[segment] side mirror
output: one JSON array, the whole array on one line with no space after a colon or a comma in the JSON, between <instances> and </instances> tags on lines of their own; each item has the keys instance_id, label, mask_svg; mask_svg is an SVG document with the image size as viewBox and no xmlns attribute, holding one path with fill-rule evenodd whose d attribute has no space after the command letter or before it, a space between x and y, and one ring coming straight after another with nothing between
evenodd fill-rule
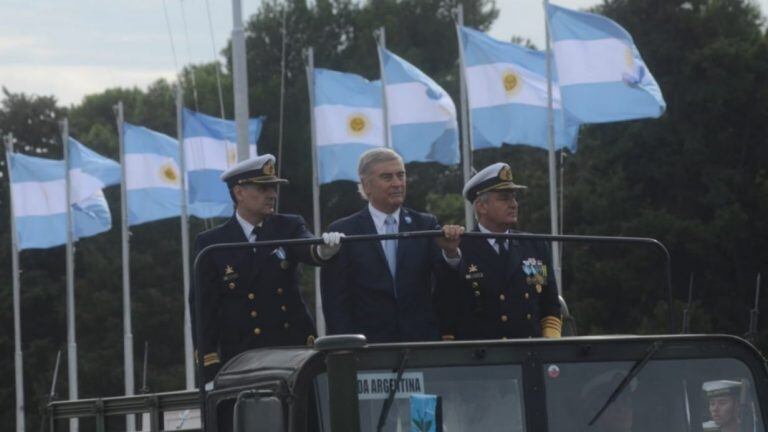
<instances>
[{"instance_id":1,"label":"side mirror","mask_svg":"<svg viewBox=\"0 0 768 432\"><path fill-rule=\"evenodd\" d=\"M234 411L233 427L234 432L285 432L285 421L282 401L272 391L261 391L249 390L240 393L235 404Z\"/></svg>"}]
</instances>

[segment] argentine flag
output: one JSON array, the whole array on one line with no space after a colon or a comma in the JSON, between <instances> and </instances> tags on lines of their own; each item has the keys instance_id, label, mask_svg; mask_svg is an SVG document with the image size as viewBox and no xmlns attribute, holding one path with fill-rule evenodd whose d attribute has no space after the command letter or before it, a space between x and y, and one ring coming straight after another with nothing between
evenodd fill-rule
<instances>
[{"instance_id":1,"label":"argentine flag","mask_svg":"<svg viewBox=\"0 0 768 432\"><path fill-rule=\"evenodd\" d=\"M96 193L106 187L119 184L121 176L120 167L118 163L99 154L90 149L73 138L69 136L68 141L70 179L72 187L71 195L72 203L76 203L90 197Z\"/></svg>"},{"instance_id":2,"label":"argentine flag","mask_svg":"<svg viewBox=\"0 0 768 432\"><path fill-rule=\"evenodd\" d=\"M357 166L360 155L371 148L384 146L382 95L380 82L371 82L358 75L318 68L314 70L314 101L315 137L317 148L319 179L319 185L339 180L347 180L358 181Z\"/></svg>"},{"instance_id":3,"label":"argentine flag","mask_svg":"<svg viewBox=\"0 0 768 432\"><path fill-rule=\"evenodd\" d=\"M52 247L65 244L67 240L67 220L65 162L61 160L53 160L12 153L8 155L11 183L11 192L13 200L13 214L16 224L19 250ZM91 183L78 184L72 181L73 236L75 240L108 231L111 227L111 215L101 189L92 190L90 195L84 196ZM72 177L79 175L72 171Z\"/></svg>"},{"instance_id":4,"label":"argentine flag","mask_svg":"<svg viewBox=\"0 0 768 432\"><path fill-rule=\"evenodd\" d=\"M420 162L433 161L448 165L459 163L458 129L455 105L448 93L422 71L383 47L378 47L384 76L382 80L385 84L387 118L389 126L391 144L394 150L402 156L405 162Z\"/></svg>"},{"instance_id":5,"label":"argentine flag","mask_svg":"<svg viewBox=\"0 0 768 432\"><path fill-rule=\"evenodd\" d=\"M546 58L544 53L494 39L481 32L465 27L459 27L464 55L464 64L472 127L474 150L499 146L503 144L523 144L548 149L548 102L546 68ZM579 124L564 118L557 82L553 82L552 88L556 149L567 147L575 150Z\"/></svg>"},{"instance_id":6,"label":"argentine flag","mask_svg":"<svg viewBox=\"0 0 768 432\"><path fill-rule=\"evenodd\" d=\"M221 119L185 109L182 114L185 160L190 214L200 218L223 217L231 217L233 210L232 202L226 184L220 180L220 176L224 171L237 162L237 137L235 121ZM248 139L251 158L257 155L257 143L262 129L264 117L250 118Z\"/></svg>"},{"instance_id":7,"label":"argentine flag","mask_svg":"<svg viewBox=\"0 0 768 432\"><path fill-rule=\"evenodd\" d=\"M164 134L142 127L124 123L124 137L128 224L131 226L162 219L181 216L181 176L178 141Z\"/></svg>"},{"instance_id":8,"label":"argentine flag","mask_svg":"<svg viewBox=\"0 0 768 432\"><path fill-rule=\"evenodd\" d=\"M547 12L553 44L554 57L558 74L564 109L583 123L593 123L610 122L661 116L666 107L660 88L641 57L630 34L615 22L600 15L575 11L553 5L548 5Z\"/></svg>"}]
</instances>

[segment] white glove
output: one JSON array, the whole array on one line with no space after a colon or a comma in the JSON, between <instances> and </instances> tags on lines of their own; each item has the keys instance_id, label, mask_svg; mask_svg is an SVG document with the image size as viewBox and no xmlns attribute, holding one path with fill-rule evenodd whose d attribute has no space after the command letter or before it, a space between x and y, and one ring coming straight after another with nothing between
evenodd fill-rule
<instances>
[{"instance_id":1,"label":"white glove","mask_svg":"<svg viewBox=\"0 0 768 432\"><path fill-rule=\"evenodd\" d=\"M328 232L322 234L322 238L325 244L318 246L318 254L322 260L326 260L330 259L338 252L341 247L341 239L346 236L344 233L334 232Z\"/></svg>"}]
</instances>

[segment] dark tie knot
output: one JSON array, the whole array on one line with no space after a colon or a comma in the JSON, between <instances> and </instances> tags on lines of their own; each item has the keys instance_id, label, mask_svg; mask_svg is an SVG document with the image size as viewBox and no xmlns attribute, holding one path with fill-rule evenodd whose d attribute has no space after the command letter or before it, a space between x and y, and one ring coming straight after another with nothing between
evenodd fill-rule
<instances>
[{"instance_id":1,"label":"dark tie knot","mask_svg":"<svg viewBox=\"0 0 768 432\"><path fill-rule=\"evenodd\" d=\"M254 227L251 232L256 238L257 241L262 239L261 238L263 233L263 227L260 225Z\"/></svg>"}]
</instances>

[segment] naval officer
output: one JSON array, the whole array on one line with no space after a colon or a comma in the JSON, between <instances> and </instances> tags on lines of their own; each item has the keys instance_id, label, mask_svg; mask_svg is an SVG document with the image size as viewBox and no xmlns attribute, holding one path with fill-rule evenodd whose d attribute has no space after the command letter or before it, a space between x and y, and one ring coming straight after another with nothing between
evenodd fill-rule
<instances>
[{"instance_id":1,"label":"naval officer","mask_svg":"<svg viewBox=\"0 0 768 432\"><path fill-rule=\"evenodd\" d=\"M341 234L336 233L324 233L325 244L319 246L273 247L217 250L207 254L200 263L201 282L191 290L189 299L193 320L193 330L196 334L195 297L199 295L202 306L202 338L194 337L197 361L204 361L205 383L210 382L223 364L240 352L259 347L312 344L316 334L313 322L299 291L297 266L299 262L316 266L331 258L339 250ZM314 238L299 215L275 213L278 185L289 182L275 175L275 157L266 154L236 164L221 175L221 179L227 184L235 209L233 216L225 223L198 235L195 244L196 254L209 245L224 243L265 241L269 240Z\"/></svg>"},{"instance_id":2,"label":"naval officer","mask_svg":"<svg viewBox=\"0 0 768 432\"><path fill-rule=\"evenodd\" d=\"M460 245L461 258L458 277L450 287L450 292L440 298L439 308L441 333L443 340L464 339L487 339L545 337L561 337L561 311L548 245L542 241L490 238L462 238ZM468 181L463 190L464 197L473 205L478 221L477 232L490 233L514 233L513 228L518 222L517 191L527 187L513 183L511 168L505 163L495 163L479 172Z\"/></svg>"}]
</instances>

